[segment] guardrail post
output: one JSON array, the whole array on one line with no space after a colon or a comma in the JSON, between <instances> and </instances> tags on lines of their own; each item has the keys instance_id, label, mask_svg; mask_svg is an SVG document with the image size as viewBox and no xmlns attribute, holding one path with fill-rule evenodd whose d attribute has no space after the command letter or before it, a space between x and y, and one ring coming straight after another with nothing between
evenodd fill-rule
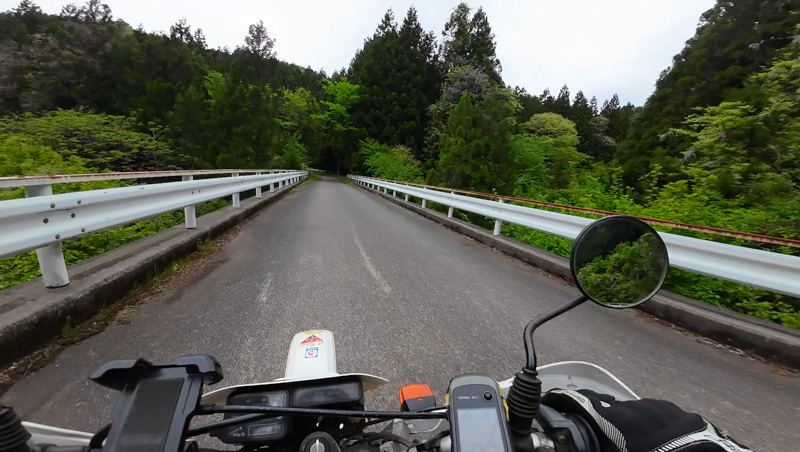
<instances>
[{"instance_id":1,"label":"guardrail post","mask_svg":"<svg viewBox=\"0 0 800 452\"><path fill-rule=\"evenodd\" d=\"M396 197L396 190L393 190L393 197Z\"/></svg>"},{"instance_id":2,"label":"guardrail post","mask_svg":"<svg viewBox=\"0 0 800 452\"><path fill-rule=\"evenodd\" d=\"M192 205L184 207L185 227L187 229L195 229L197 226L195 205ZM193 181L193 175L183 175L182 178L183 181Z\"/></svg>"},{"instance_id":3,"label":"guardrail post","mask_svg":"<svg viewBox=\"0 0 800 452\"><path fill-rule=\"evenodd\" d=\"M269 190L270 192L274 192L275 190L275 185L274 183L270 183L269 186L270 187Z\"/></svg>"},{"instance_id":4,"label":"guardrail post","mask_svg":"<svg viewBox=\"0 0 800 452\"><path fill-rule=\"evenodd\" d=\"M234 208L239 208L240 206L240 194L237 192L232 195L232 203ZM236 177L239 176L239 173L234 173L233 172L232 177Z\"/></svg>"},{"instance_id":5,"label":"guardrail post","mask_svg":"<svg viewBox=\"0 0 800 452\"><path fill-rule=\"evenodd\" d=\"M496 218L493 234L495 236L500 236L502 221ZM499 199L498 202L502 204L504 201L503 199Z\"/></svg>"},{"instance_id":6,"label":"guardrail post","mask_svg":"<svg viewBox=\"0 0 800 452\"><path fill-rule=\"evenodd\" d=\"M261 199L262 197L262 187L260 186L258 187L257 187L255 192L255 196L257 199ZM260 172L256 172L256 175L261 175L262 173Z\"/></svg>"},{"instance_id":7,"label":"guardrail post","mask_svg":"<svg viewBox=\"0 0 800 452\"><path fill-rule=\"evenodd\" d=\"M36 249L37 256L43 279L47 288L56 288L65 286L69 284L69 279L60 241L41 248ZM25 186L25 193L26 197L49 196L53 194L52 189L52 185L40 185L36 186ZM58 238L58 234L54 237Z\"/></svg>"},{"instance_id":8,"label":"guardrail post","mask_svg":"<svg viewBox=\"0 0 800 452\"><path fill-rule=\"evenodd\" d=\"M454 207L450 206L448 210L448 218L452 218L453 216L454 211ZM451 194L454 194L453 190L452 192L451 190Z\"/></svg>"},{"instance_id":9,"label":"guardrail post","mask_svg":"<svg viewBox=\"0 0 800 452\"><path fill-rule=\"evenodd\" d=\"M407 194L405 194L405 202L408 202L409 200L409 195Z\"/></svg>"}]
</instances>

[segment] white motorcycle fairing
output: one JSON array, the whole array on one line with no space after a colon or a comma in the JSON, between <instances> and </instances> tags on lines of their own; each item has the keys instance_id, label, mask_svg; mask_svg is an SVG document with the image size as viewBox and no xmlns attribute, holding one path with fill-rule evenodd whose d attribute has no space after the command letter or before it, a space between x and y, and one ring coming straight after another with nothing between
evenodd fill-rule
<instances>
[{"instance_id":1,"label":"white motorcycle fairing","mask_svg":"<svg viewBox=\"0 0 800 452\"><path fill-rule=\"evenodd\" d=\"M236 385L223 388L210 392L202 396L201 403L205 405L225 405L229 395L240 388L267 387L293 382L325 381L338 380L351 380L355 378L361 381L364 392L374 390L387 383L388 380L372 375L359 373L341 374L337 373L336 366L335 343L333 333L327 330L308 330L294 336L290 345L284 377L271 382Z\"/></svg>"},{"instance_id":2,"label":"white motorcycle fairing","mask_svg":"<svg viewBox=\"0 0 800 452\"><path fill-rule=\"evenodd\" d=\"M592 363L577 361L564 361L545 365L537 368L539 378L542 383L542 394L552 389L588 389L603 394L608 394L621 401L636 400L641 399L638 395L612 374L603 368ZM513 383L513 377L498 383L506 395Z\"/></svg>"}]
</instances>

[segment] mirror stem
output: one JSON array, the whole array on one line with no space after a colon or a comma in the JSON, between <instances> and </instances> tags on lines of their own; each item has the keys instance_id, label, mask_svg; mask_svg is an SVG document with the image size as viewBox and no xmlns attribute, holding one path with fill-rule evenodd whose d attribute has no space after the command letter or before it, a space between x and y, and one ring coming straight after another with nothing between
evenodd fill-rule
<instances>
[{"instance_id":1,"label":"mirror stem","mask_svg":"<svg viewBox=\"0 0 800 452\"><path fill-rule=\"evenodd\" d=\"M536 328L555 317L567 311L572 309L586 301L588 297L582 294L569 302L539 316L533 319L526 327L524 333L524 342L527 358L527 369L536 370L536 355L533 340L533 334Z\"/></svg>"},{"instance_id":2,"label":"mirror stem","mask_svg":"<svg viewBox=\"0 0 800 452\"><path fill-rule=\"evenodd\" d=\"M536 356L533 341L533 334L536 328L555 317L579 305L588 300L588 296L582 295L561 306L537 317L527 324L524 333L524 341L527 357L527 365L517 374L506 398L510 426L512 435L515 441L527 441L531 430L533 420L539 415L539 408L541 396L541 382L538 378L538 373L536 369Z\"/></svg>"}]
</instances>

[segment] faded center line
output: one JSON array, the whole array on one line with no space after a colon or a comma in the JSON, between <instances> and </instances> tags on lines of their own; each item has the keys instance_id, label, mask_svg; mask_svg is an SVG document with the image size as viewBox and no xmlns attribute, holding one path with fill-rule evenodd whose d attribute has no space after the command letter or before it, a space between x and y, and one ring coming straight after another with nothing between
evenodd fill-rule
<instances>
[{"instance_id":1,"label":"faded center line","mask_svg":"<svg viewBox=\"0 0 800 452\"><path fill-rule=\"evenodd\" d=\"M263 305L267 302L271 294L272 290L272 273L267 273L264 284L259 295L259 300Z\"/></svg>"},{"instance_id":2,"label":"faded center line","mask_svg":"<svg viewBox=\"0 0 800 452\"><path fill-rule=\"evenodd\" d=\"M384 293L388 294L391 292L391 288L378 271L373 264L370 257L366 253L365 249L360 242L355 230L354 224L351 224L355 241L367 269L379 287Z\"/></svg>"}]
</instances>

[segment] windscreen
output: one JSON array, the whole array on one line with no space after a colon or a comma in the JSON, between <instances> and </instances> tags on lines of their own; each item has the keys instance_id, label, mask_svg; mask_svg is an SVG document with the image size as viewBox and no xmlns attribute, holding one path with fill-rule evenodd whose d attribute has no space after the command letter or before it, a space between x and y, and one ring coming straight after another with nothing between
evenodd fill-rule
<instances>
[{"instance_id":1,"label":"windscreen","mask_svg":"<svg viewBox=\"0 0 800 452\"><path fill-rule=\"evenodd\" d=\"M497 414L495 408L465 408L457 411L458 415L458 436L460 448L460 452L495 452L504 448L504 444Z\"/></svg>"}]
</instances>

